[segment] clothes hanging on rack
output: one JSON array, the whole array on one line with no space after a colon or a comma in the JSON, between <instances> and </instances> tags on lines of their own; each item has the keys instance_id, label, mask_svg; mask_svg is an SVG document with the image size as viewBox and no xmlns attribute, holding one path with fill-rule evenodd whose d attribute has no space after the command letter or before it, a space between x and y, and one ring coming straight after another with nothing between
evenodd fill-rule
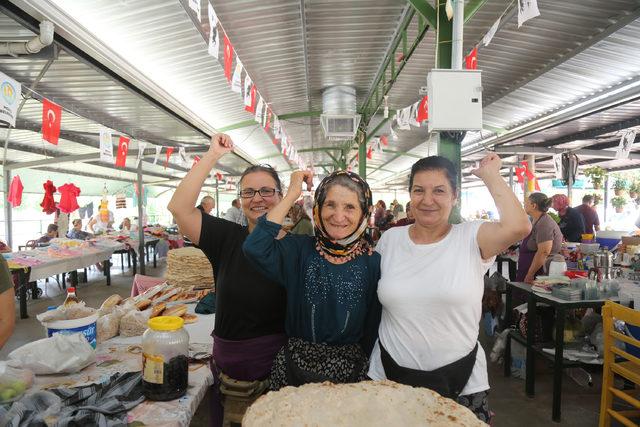
<instances>
[{"instance_id":1,"label":"clothes hanging on rack","mask_svg":"<svg viewBox=\"0 0 640 427\"><path fill-rule=\"evenodd\" d=\"M19 175L14 176L10 185L9 192L7 200L14 208L21 205L21 201L23 189L24 188L19 176Z\"/></svg>"},{"instance_id":2,"label":"clothes hanging on rack","mask_svg":"<svg viewBox=\"0 0 640 427\"><path fill-rule=\"evenodd\" d=\"M126 199L125 195L120 193L116 195L116 200L115 205L116 203L116 209L123 209L127 207L126 203Z\"/></svg>"},{"instance_id":3,"label":"clothes hanging on rack","mask_svg":"<svg viewBox=\"0 0 640 427\"><path fill-rule=\"evenodd\" d=\"M50 214L55 213L57 209L55 201L53 196L57 189L54 185L51 180L47 180L43 185L45 192L43 200L40 205L43 209L46 214Z\"/></svg>"},{"instance_id":4,"label":"clothes hanging on rack","mask_svg":"<svg viewBox=\"0 0 640 427\"><path fill-rule=\"evenodd\" d=\"M94 206L93 202L92 202L79 209L79 215L81 219L85 218L89 219L93 216Z\"/></svg>"},{"instance_id":5,"label":"clothes hanging on rack","mask_svg":"<svg viewBox=\"0 0 640 427\"><path fill-rule=\"evenodd\" d=\"M77 197L79 196L81 191L78 187L71 183L68 183L58 188L58 190L61 194L61 198L58 206L61 212L67 213L71 213L79 208L77 201Z\"/></svg>"}]
</instances>

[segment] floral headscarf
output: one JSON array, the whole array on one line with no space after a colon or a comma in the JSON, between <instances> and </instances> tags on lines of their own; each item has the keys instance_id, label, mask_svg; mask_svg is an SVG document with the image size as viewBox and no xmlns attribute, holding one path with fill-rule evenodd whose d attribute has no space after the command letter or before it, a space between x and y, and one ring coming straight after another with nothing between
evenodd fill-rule
<instances>
[{"instance_id":1,"label":"floral headscarf","mask_svg":"<svg viewBox=\"0 0 640 427\"><path fill-rule=\"evenodd\" d=\"M567 196L562 194L557 194L553 196L552 195L553 207L555 209L560 213L563 214L569 206L570 202Z\"/></svg>"},{"instance_id":2,"label":"floral headscarf","mask_svg":"<svg viewBox=\"0 0 640 427\"><path fill-rule=\"evenodd\" d=\"M328 176L321 182L316 191L313 210L314 222L314 232L317 244L316 247L321 254L332 261L337 262L346 262L360 254L371 249L371 244L365 232L372 209L372 193L367 183L357 174L347 171L336 171ZM326 231L321 219L321 209L325 201L328 190L336 179L341 176L345 176L355 183L359 189L359 200L364 199L364 203L360 202L363 214L361 220L360 226L349 236L338 241L332 240Z\"/></svg>"}]
</instances>

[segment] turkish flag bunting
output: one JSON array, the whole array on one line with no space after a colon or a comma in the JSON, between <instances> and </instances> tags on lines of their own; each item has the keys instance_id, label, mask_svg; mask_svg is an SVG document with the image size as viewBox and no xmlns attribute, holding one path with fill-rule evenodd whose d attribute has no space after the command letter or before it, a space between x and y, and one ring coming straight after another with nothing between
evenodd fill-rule
<instances>
[{"instance_id":1,"label":"turkish flag bunting","mask_svg":"<svg viewBox=\"0 0 640 427\"><path fill-rule=\"evenodd\" d=\"M417 117L417 121L420 123L428 119L428 96L424 96L421 101L418 108Z\"/></svg>"},{"instance_id":2,"label":"turkish flag bunting","mask_svg":"<svg viewBox=\"0 0 640 427\"><path fill-rule=\"evenodd\" d=\"M266 123L265 130L267 130L268 131L270 127L271 117L272 117L272 113L270 109L267 109L266 118Z\"/></svg>"},{"instance_id":3,"label":"turkish flag bunting","mask_svg":"<svg viewBox=\"0 0 640 427\"><path fill-rule=\"evenodd\" d=\"M252 86L251 84L250 94L251 102L250 100L250 105L245 106L246 111L251 113L255 113L256 103L256 96L257 90L255 84L253 84Z\"/></svg>"},{"instance_id":4,"label":"turkish flag bunting","mask_svg":"<svg viewBox=\"0 0 640 427\"><path fill-rule=\"evenodd\" d=\"M164 167L166 169L168 165L170 158L174 150L174 147L167 147L166 154L166 159Z\"/></svg>"},{"instance_id":5,"label":"turkish flag bunting","mask_svg":"<svg viewBox=\"0 0 640 427\"><path fill-rule=\"evenodd\" d=\"M477 47L476 47L465 57L466 69L471 70L476 70L477 68Z\"/></svg>"},{"instance_id":6,"label":"turkish flag bunting","mask_svg":"<svg viewBox=\"0 0 640 427\"><path fill-rule=\"evenodd\" d=\"M196 155L193 159L192 168L202 159L200 157Z\"/></svg>"},{"instance_id":7,"label":"turkish flag bunting","mask_svg":"<svg viewBox=\"0 0 640 427\"><path fill-rule=\"evenodd\" d=\"M219 172L217 172L216 171L215 176L218 181L221 181L223 179L223 175Z\"/></svg>"},{"instance_id":8,"label":"turkish flag bunting","mask_svg":"<svg viewBox=\"0 0 640 427\"><path fill-rule=\"evenodd\" d=\"M234 50L225 32L224 39L224 72L228 82L231 82L232 74L231 72L232 66Z\"/></svg>"},{"instance_id":9,"label":"turkish flag bunting","mask_svg":"<svg viewBox=\"0 0 640 427\"><path fill-rule=\"evenodd\" d=\"M372 159L372 146L370 146L367 151L366 154L366 158L368 159Z\"/></svg>"},{"instance_id":10,"label":"turkish flag bunting","mask_svg":"<svg viewBox=\"0 0 640 427\"><path fill-rule=\"evenodd\" d=\"M272 140L273 144L277 146L278 144L278 140L279 139L275 138Z\"/></svg>"},{"instance_id":11,"label":"turkish flag bunting","mask_svg":"<svg viewBox=\"0 0 640 427\"><path fill-rule=\"evenodd\" d=\"M128 152L128 148L130 140L129 138L120 135L117 154L115 166L124 168L126 163L126 157Z\"/></svg>"},{"instance_id":12,"label":"turkish flag bunting","mask_svg":"<svg viewBox=\"0 0 640 427\"><path fill-rule=\"evenodd\" d=\"M384 146L388 146L388 139L387 135L381 135L380 137L380 141Z\"/></svg>"},{"instance_id":13,"label":"turkish flag bunting","mask_svg":"<svg viewBox=\"0 0 640 427\"><path fill-rule=\"evenodd\" d=\"M61 125L61 107L45 98L43 97L42 130L43 139L57 146L59 137Z\"/></svg>"}]
</instances>

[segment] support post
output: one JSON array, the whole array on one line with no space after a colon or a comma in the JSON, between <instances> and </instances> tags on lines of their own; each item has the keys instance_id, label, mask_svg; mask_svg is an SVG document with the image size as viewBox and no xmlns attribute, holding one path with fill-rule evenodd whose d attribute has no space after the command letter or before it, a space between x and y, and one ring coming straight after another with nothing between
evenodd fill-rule
<instances>
[{"instance_id":1,"label":"support post","mask_svg":"<svg viewBox=\"0 0 640 427\"><path fill-rule=\"evenodd\" d=\"M367 161L366 154L366 138L364 134L362 136L362 142L358 146L358 173L363 180L366 180L366 165Z\"/></svg>"},{"instance_id":2,"label":"support post","mask_svg":"<svg viewBox=\"0 0 640 427\"><path fill-rule=\"evenodd\" d=\"M138 249L140 264L140 274L146 275L145 256L144 223L143 224L144 215L143 200L144 192L142 174L142 161L139 161L137 169L138 203L138 234L139 242Z\"/></svg>"},{"instance_id":3,"label":"support post","mask_svg":"<svg viewBox=\"0 0 640 427\"><path fill-rule=\"evenodd\" d=\"M12 248L12 208L11 204L7 201L7 197L9 193L10 184L11 178L11 171L5 169L4 172L4 196L5 194L4 201L5 237L7 245Z\"/></svg>"},{"instance_id":4,"label":"support post","mask_svg":"<svg viewBox=\"0 0 640 427\"><path fill-rule=\"evenodd\" d=\"M514 191L514 168L513 166L509 168L509 186L512 191Z\"/></svg>"},{"instance_id":5,"label":"support post","mask_svg":"<svg viewBox=\"0 0 640 427\"><path fill-rule=\"evenodd\" d=\"M525 176L525 199L529 197L529 195L535 191L535 181L529 181ZM528 169L532 174L535 174L536 167L535 166L535 155L527 155L526 158Z\"/></svg>"},{"instance_id":6,"label":"support post","mask_svg":"<svg viewBox=\"0 0 640 427\"><path fill-rule=\"evenodd\" d=\"M608 173L605 177L604 184L604 201L603 199L604 207L603 222L606 223L607 221L607 216L609 200L609 177ZM604 228L604 223L602 226L603 230Z\"/></svg>"},{"instance_id":7,"label":"support post","mask_svg":"<svg viewBox=\"0 0 640 427\"><path fill-rule=\"evenodd\" d=\"M216 216L219 217L220 217L219 203L219 181L217 177L216 176L215 183L216 181L215 192L215 198L216 212Z\"/></svg>"}]
</instances>

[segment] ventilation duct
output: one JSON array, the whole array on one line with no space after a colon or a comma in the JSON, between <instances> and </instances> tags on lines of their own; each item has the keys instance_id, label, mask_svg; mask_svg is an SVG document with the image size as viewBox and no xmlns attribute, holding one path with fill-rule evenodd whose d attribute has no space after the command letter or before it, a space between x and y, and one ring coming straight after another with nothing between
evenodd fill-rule
<instances>
[{"instance_id":1,"label":"ventilation duct","mask_svg":"<svg viewBox=\"0 0 640 427\"><path fill-rule=\"evenodd\" d=\"M348 86L333 86L324 90L323 95L323 113L321 116L321 124L326 137L330 140L347 140L355 137L361 118L360 114L356 114L356 92L355 88Z\"/></svg>"},{"instance_id":2,"label":"ventilation duct","mask_svg":"<svg viewBox=\"0 0 640 427\"><path fill-rule=\"evenodd\" d=\"M0 55L8 55L12 56L25 55L37 53L45 47L49 45L53 42L54 32L54 24L49 21L42 21L40 24L40 34L27 42L8 42L0 44Z\"/></svg>"}]
</instances>

